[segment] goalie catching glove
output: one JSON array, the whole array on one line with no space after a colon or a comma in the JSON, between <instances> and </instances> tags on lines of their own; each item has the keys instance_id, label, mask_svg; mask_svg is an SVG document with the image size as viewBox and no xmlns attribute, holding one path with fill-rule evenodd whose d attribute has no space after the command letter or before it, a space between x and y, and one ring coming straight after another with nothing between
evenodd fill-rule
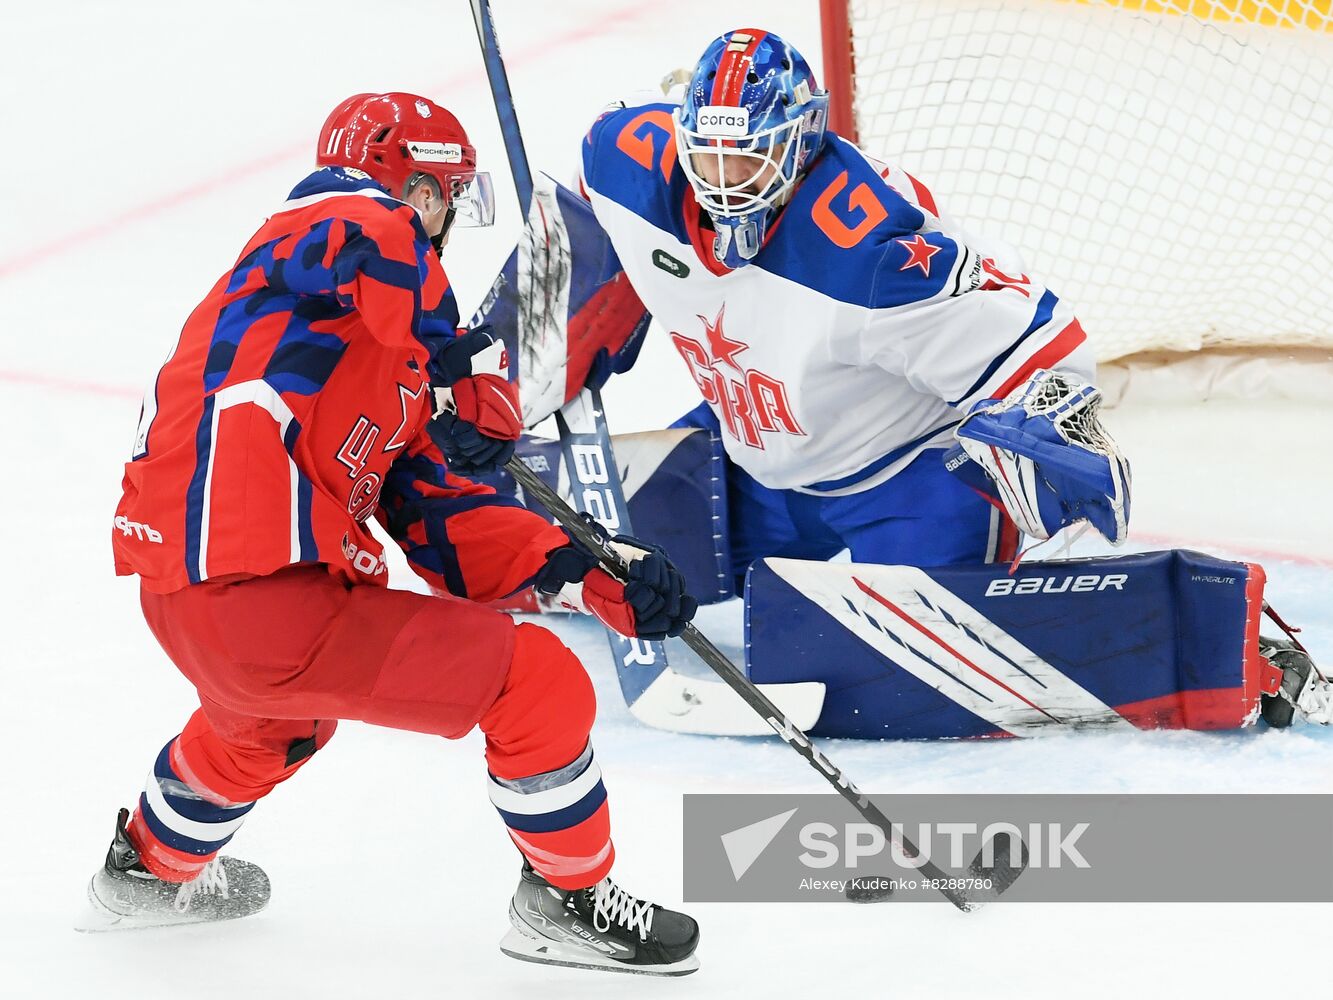
<instances>
[{"instance_id":1,"label":"goalie catching glove","mask_svg":"<svg viewBox=\"0 0 1333 1000\"><path fill-rule=\"evenodd\" d=\"M974 487L997 500L1023 533L1038 539L1048 539L1066 526L1086 519L1113 545L1126 539L1130 507L1131 474L1128 462L1098 420L1101 390L1067 373L1040 369L1003 400L984 400L976 405L954 433L960 444L946 455L946 466ZM976 465L986 472L984 477L976 475Z\"/></svg>"},{"instance_id":2,"label":"goalie catching glove","mask_svg":"<svg viewBox=\"0 0 1333 1000\"><path fill-rule=\"evenodd\" d=\"M484 326L476 328L452 341L432 359L430 368L436 412L428 425L428 434L444 455L451 471L467 475L492 472L510 460L522 430L520 406L516 387L507 380L508 359L504 344L491 336Z\"/></svg>"},{"instance_id":3,"label":"goalie catching glove","mask_svg":"<svg viewBox=\"0 0 1333 1000\"><path fill-rule=\"evenodd\" d=\"M656 641L680 635L697 610L697 601L686 593L684 578L660 548L621 534L610 538L605 528L584 513L583 518L593 527L604 545L618 554L628 565L628 580L622 581L604 570L595 554L576 541L553 551L533 582L537 593L555 597L557 603L569 610L593 614L608 627L622 635Z\"/></svg>"}]
</instances>

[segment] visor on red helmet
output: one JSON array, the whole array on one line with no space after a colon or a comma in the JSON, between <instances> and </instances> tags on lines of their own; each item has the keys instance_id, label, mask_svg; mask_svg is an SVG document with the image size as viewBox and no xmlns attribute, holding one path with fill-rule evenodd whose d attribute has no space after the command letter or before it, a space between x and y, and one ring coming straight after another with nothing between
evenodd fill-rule
<instances>
[{"instance_id":1,"label":"visor on red helmet","mask_svg":"<svg viewBox=\"0 0 1333 1000\"><path fill-rule=\"evenodd\" d=\"M316 161L320 166L338 166L362 171L398 197L404 196L409 180L420 173L434 178L449 206L454 210L461 224L490 225L494 217L494 205L489 175L476 170L476 153L460 123L450 112L425 98L396 91L384 94L358 94L346 100L331 113L320 132Z\"/></svg>"}]
</instances>

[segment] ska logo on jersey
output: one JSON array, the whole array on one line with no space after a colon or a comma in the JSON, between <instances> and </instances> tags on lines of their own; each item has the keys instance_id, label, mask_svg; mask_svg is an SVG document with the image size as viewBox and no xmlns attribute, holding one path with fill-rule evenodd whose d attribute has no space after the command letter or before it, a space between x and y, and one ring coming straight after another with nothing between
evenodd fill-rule
<instances>
[{"instance_id":1,"label":"ska logo on jersey","mask_svg":"<svg viewBox=\"0 0 1333 1000\"><path fill-rule=\"evenodd\" d=\"M745 343L727 337L723 328L724 308L713 321L699 317L704 329L704 337L702 341L672 331L671 336L704 400L721 412L722 422L732 437L750 447L764 450L763 432L805 436L795 419L784 382L757 370L743 368L737 356L750 349Z\"/></svg>"},{"instance_id":2,"label":"ska logo on jersey","mask_svg":"<svg viewBox=\"0 0 1333 1000\"><path fill-rule=\"evenodd\" d=\"M941 248L933 245L926 241L919 233L910 239L900 239L894 240L906 249L908 254L906 262L898 269L904 272L914 267L918 267L925 278L930 276L930 260Z\"/></svg>"}]
</instances>

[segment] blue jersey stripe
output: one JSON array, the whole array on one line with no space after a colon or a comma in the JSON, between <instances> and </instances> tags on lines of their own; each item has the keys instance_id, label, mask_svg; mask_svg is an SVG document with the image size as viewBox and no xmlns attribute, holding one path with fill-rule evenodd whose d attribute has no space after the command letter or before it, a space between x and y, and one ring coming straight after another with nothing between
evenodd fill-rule
<instances>
[{"instance_id":1,"label":"blue jersey stripe","mask_svg":"<svg viewBox=\"0 0 1333 1000\"><path fill-rule=\"evenodd\" d=\"M300 558L302 562L319 562L319 552L314 533L311 512L313 489L311 481L303 474L299 474L297 485L297 511Z\"/></svg>"},{"instance_id":2,"label":"blue jersey stripe","mask_svg":"<svg viewBox=\"0 0 1333 1000\"><path fill-rule=\"evenodd\" d=\"M961 397L948 403L955 407L979 390L1031 335L1048 324L1052 317L1058 298L1054 293L1048 290L1043 295L1037 306L1033 320L1021 335L993 361Z\"/></svg>"},{"instance_id":3,"label":"blue jersey stripe","mask_svg":"<svg viewBox=\"0 0 1333 1000\"><path fill-rule=\"evenodd\" d=\"M893 450L854 473L836 480L828 480L810 484L805 489L823 492L834 491L851 487L873 476L908 454L935 436L960 424L962 420L955 420L927 432Z\"/></svg>"},{"instance_id":4,"label":"blue jersey stripe","mask_svg":"<svg viewBox=\"0 0 1333 1000\"><path fill-rule=\"evenodd\" d=\"M186 492L185 557L187 574L191 584L200 582L199 566L202 540L202 523L207 473L212 446L212 420L216 397L209 395L204 398L202 412L196 434L196 455L195 466Z\"/></svg>"}]
</instances>

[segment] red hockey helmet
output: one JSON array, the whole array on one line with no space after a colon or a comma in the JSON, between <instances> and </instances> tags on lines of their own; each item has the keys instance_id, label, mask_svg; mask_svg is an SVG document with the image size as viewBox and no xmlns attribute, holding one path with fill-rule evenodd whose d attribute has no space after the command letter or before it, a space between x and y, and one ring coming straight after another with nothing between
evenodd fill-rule
<instances>
[{"instance_id":1,"label":"red hockey helmet","mask_svg":"<svg viewBox=\"0 0 1333 1000\"><path fill-rule=\"evenodd\" d=\"M447 201L479 224L490 224L458 203L476 200L483 194L489 195L489 178L476 172L476 152L456 116L428 99L411 94L395 92L383 94L359 94L345 100L329 115L320 132L316 162L321 166L343 166L363 171L397 197L403 197L406 182L417 172L435 177Z\"/></svg>"}]
</instances>

